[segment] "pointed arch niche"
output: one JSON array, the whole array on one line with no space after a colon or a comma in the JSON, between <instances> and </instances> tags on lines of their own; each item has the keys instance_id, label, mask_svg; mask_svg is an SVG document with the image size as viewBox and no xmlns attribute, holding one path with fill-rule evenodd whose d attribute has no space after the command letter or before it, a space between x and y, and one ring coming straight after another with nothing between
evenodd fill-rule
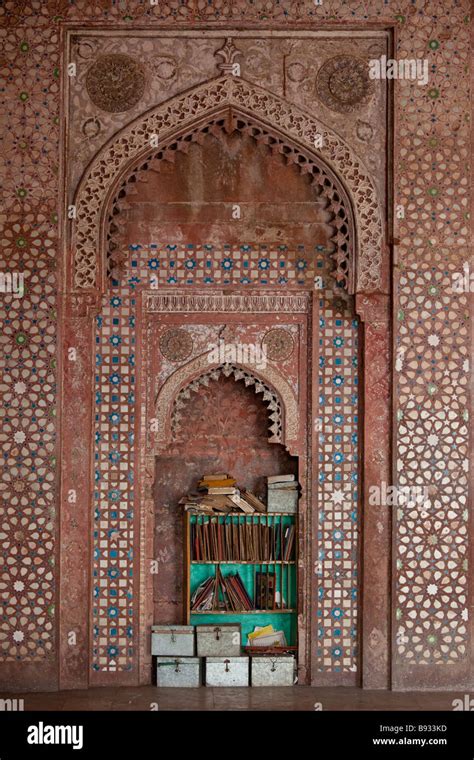
<instances>
[{"instance_id":1,"label":"pointed arch niche","mask_svg":"<svg viewBox=\"0 0 474 760\"><path fill-rule=\"evenodd\" d=\"M228 363L210 366L195 378L191 366L185 366L186 385L174 394L172 410L166 410L166 420L171 423L169 431L165 428L165 440L156 441L155 480L153 488L154 512L154 557L158 558L160 570L153 579L153 618L161 623L182 623L183 580L182 573L183 532L179 501L183 496L196 488L196 484L204 472L219 470L233 473L239 485L265 498L265 474L293 473L298 478L298 458L292 456L282 442L284 436L282 415L283 404L278 393L248 368ZM168 397L166 383L158 394L156 405L157 415L162 409L162 396Z\"/></svg>"},{"instance_id":2,"label":"pointed arch niche","mask_svg":"<svg viewBox=\"0 0 474 760\"><path fill-rule=\"evenodd\" d=\"M298 457L298 478L304 485L300 508L299 646L302 682L387 687L389 682L390 517L379 506L372 515L366 499L371 484L389 480L390 398L388 353L389 309L383 215L371 177L350 146L324 125L276 95L236 77L225 76L203 84L160 105L119 132L93 159L73 197L77 218L67 234L63 344L77 347L77 362L63 361L63 421L74 419L74 438L64 422L62 439L61 588L61 688L82 688L87 685L148 683L151 679L149 634L153 616L153 580L148 568L154 555L156 457L163 457L173 447L173 426L186 390L208 374L228 372L268 394L278 430L269 446L284 446L289 456ZM363 368L359 375L362 420L359 507L365 528L359 539L359 576L365 579L359 590L359 650L340 673L323 666L318 647L317 593L320 582L317 535L322 507L317 500L321 400L316 377L322 334L318 328L323 289L340 319L358 320ZM211 215L206 222L216 267L206 282L204 226L187 195L184 178L193 170L201 181L200 147L231 166L234 149L253 172L267 165L285 184L294 215L289 221L280 214L285 200L278 182L268 185L255 218L245 221L227 250L223 220ZM259 343L275 328L291 335L291 357L276 354L264 371L243 363L233 367L210 364L208 345L214 341ZM154 225L176 225L173 256L162 248L150 259ZM298 236L318 234L322 271L317 270L317 256L306 256L306 266L298 270ZM123 580L115 583L120 603L112 604L106 592L113 556L123 564ZM241 232L258 256L244 253L253 276L247 283L242 259L238 278L235 262ZM101 437L97 420L116 414L120 403L125 406L117 429ZM264 270L273 252L285 262L284 278L270 280ZM274 240L271 252L264 230L282 227L291 239ZM173 281L172 267L190 261L188 279ZM243 189L245 181L220 176L225 188ZM125 496L130 499L115 529L114 516ZM78 648L67 647L68 631L78 632ZM113 455L108 472L101 472L101 457ZM180 172L179 197L173 203L173 184ZM230 193L221 201L220 210L234 206ZM187 216L173 217L185 197ZM79 494L73 508L66 497L72 488ZM128 436L122 455L113 442ZM247 185L250 202L256 193L249 178ZM118 366L114 366L113 340L117 340ZM322 135L322 148L315 149L315 135ZM262 215L274 200L275 207L268 217ZM226 259L233 260L232 272L226 271ZM245 208L245 192L236 202ZM163 351L162 340L176 352ZM114 320L125 330L118 336ZM193 258L185 248L192 241ZM147 269L141 269L146 251ZM315 284L320 273L324 285Z\"/></svg>"}]
</instances>

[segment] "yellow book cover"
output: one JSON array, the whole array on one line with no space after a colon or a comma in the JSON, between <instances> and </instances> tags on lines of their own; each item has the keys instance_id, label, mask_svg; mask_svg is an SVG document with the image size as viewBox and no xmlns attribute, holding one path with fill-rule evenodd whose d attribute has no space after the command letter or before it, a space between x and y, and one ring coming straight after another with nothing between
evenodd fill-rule
<instances>
[{"instance_id":1,"label":"yellow book cover","mask_svg":"<svg viewBox=\"0 0 474 760\"><path fill-rule=\"evenodd\" d=\"M263 635L267 635L273 633L274 631L273 625L270 624L248 634L248 638L249 640L253 640L258 637Z\"/></svg>"},{"instance_id":2,"label":"yellow book cover","mask_svg":"<svg viewBox=\"0 0 474 760\"><path fill-rule=\"evenodd\" d=\"M200 480L198 484L199 487L205 487L209 488L220 487L232 487L236 485L236 481L233 477L220 480Z\"/></svg>"}]
</instances>

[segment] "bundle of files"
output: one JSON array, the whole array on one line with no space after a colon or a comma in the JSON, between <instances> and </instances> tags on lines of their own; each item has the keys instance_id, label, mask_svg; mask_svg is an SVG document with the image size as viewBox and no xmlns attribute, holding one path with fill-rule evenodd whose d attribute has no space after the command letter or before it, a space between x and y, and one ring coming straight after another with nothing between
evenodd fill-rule
<instances>
[{"instance_id":1,"label":"bundle of files","mask_svg":"<svg viewBox=\"0 0 474 760\"><path fill-rule=\"evenodd\" d=\"M287 647L286 639L284 631L275 631L271 624L266 626L256 626L253 632L248 634L247 645L248 647L275 648Z\"/></svg>"},{"instance_id":2,"label":"bundle of files","mask_svg":"<svg viewBox=\"0 0 474 760\"><path fill-rule=\"evenodd\" d=\"M223 516L212 518L197 518L195 522L191 524L191 543L192 561L228 561L255 562L290 561L294 558L295 535L295 524L284 526L280 523L271 525L251 522L252 518L229 518Z\"/></svg>"},{"instance_id":3,"label":"bundle of files","mask_svg":"<svg viewBox=\"0 0 474 760\"><path fill-rule=\"evenodd\" d=\"M238 573L223 576L218 567L215 575L208 578L197 588L191 599L191 610L197 612L211 611L215 610L236 611L235 612L253 610L253 604Z\"/></svg>"},{"instance_id":4,"label":"bundle of files","mask_svg":"<svg viewBox=\"0 0 474 760\"><path fill-rule=\"evenodd\" d=\"M266 505L249 490L237 487L235 478L226 473L216 473L202 476L197 485L197 492L188 494L179 501L186 511L209 514L236 512L251 513L266 511Z\"/></svg>"}]
</instances>

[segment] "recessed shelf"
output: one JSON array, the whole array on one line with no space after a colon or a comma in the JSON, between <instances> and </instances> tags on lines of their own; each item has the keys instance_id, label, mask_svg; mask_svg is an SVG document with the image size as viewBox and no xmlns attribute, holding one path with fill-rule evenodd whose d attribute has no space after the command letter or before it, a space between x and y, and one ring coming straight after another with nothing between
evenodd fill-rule
<instances>
[{"instance_id":1,"label":"recessed shelf","mask_svg":"<svg viewBox=\"0 0 474 760\"><path fill-rule=\"evenodd\" d=\"M278 561L272 560L250 561L228 560L200 561L202 560L192 560L190 564L205 565L214 565L218 564L231 565L266 565L292 565L296 564L296 561Z\"/></svg>"},{"instance_id":2,"label":"recessed shelf","mask_svg":"<svg viewBox=\"0 0 474 760\"><path fill-rule=\"evenodd\" d=\"M235 624L240 626L243 646L248 640L248 636L260 628L273 624L274 630L282 633L289 645L296 651L297 634L298 516L292 513L267 513L215 515L197 515L187 512L184 516L184 586L185 623L190 624L216 625ZM198 600L197 609L191 609L191 599L203 589L204 597L195 596ZM202 609L204 599L211 605L215 604L216 609ZM216 586L206 585L213 578ZM232 609L240 604L247 609Z\"/></svg>"}]
</instances>

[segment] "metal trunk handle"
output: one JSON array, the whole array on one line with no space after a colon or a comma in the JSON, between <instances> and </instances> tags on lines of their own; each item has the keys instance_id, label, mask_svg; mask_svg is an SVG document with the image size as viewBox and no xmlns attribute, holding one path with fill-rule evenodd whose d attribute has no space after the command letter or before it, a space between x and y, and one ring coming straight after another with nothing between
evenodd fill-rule
<instances>
[{"instance_id":1,"label":"metal trunk handle","mask_svg":"<svg viewBox=\"0 0 474 760\"><path fill-rule=\"evenodd\" d=\"M220 639L220 635L221 629L220 627L216 627L215 626L214 631L216 635L216 640L218 640Z\"/></svg>"},{"instance_id":2,"label":"metal trunk handle","mask_svg":"<svg viewBox=\"0 0 474 760\"><path fill-rule=\"evenodd\" d=\"M226 673L230 672L229 663L230 665L230 661L231 660L228 659L224 660L225 666L225 671Z\"/></svg>"}]
</instances>

